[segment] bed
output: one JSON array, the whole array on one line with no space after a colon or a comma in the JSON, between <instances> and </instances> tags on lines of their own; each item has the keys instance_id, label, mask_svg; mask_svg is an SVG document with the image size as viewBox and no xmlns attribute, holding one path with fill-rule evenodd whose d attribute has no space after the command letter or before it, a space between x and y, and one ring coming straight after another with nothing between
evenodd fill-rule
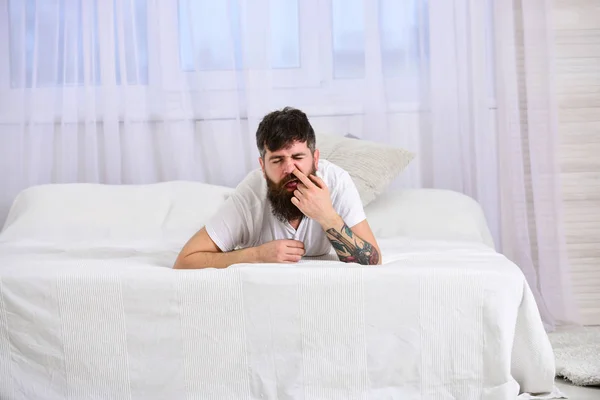
<instances>
[{"instance_id":1,"label":"bed","mask_svg":"<svg viewBox=\"0 0 600 400\"><path fill-rule=\"evenodd\" d=\"M383 266L371 267L340 263L331 255L286 266L271 264L238 264L223 270L171 270L171 266L184 241L203 224L229 194L232 189L192 182L168 182L159 184L118 186L83 184L38 186L24 190L15 200L0 236L0 398L5 399L420 399L500 399L561 397L554 385L554 356L531 292L519 268L496 252L479 205L468 197L448 191L418 189L386 193L367 206L366 213L382 250Z\"/></svg>"}]
</instances>

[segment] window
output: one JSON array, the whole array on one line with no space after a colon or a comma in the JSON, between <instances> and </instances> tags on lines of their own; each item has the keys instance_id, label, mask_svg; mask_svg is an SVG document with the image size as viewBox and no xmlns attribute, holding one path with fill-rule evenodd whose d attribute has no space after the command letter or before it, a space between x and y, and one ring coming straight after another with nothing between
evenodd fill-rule
<instances>
[{"instance_id":1,"label":"window","mask_svg":"<svg viewBox=\"0 0 600 400\"><path fill-rule=\"evenodd\" d=\"M378 0L370 5L361 0L331 0L331 47L326 51L332 54L331 77L330 86L337 89L338 93L345 91L348 86L355 87L357 81L374 79L371 84L379 85L383 79L386 98L393 107L403 109L408 108L412 110L417 107L421 97L421 85L424 69L428 62L427 35L427 19L428 5L426 0ZM362 103L359 98L354 103Z\"/></svg>"},{"instance_id":2,"label":"window","mask_svg":"<svg viewBox=\"0 0 600 400\"><path fill-rule=\"evenodd\" d=\"M371 45L376 46L380 49L382 70L385 77L414 76L419 70L422 57L420 43L424 43L421 37L422 33L426 32L426 26L420 25L421 15L426 9L426 3L418 0L399 1L395 0L379 0L377 20L379 42L365 32L365 17L364 2L360 0L332 0L332 21L334 69L333 74L336 79L361 78L365 76L365 64L367 47Z\"/></svg>"},{"instance_id":3,"label":"window","mask_svg":"<svg viewBox=\"0 0 600 400\"><path fill-rule=\"evenodd\" d=\"M178 16L180 57L181 68L186 71L234 70L243 66L242 43L248 43L241 33L242 17L240 0L225 1L179 0ZM378 20L382 65L386 77L396 77L417 71L425 54L420 51L426 29L420 22L428 4L421 0L379 0L379 11ZM330 42L330 51L333 56L333 79L363 78L365 74L366 45L375 44L365 33L364 0L333 0L314 4L331 4L331 39L320 36L319 40L305 45L319 47L325 42ZM297 0L269 0L268 7L267 29L270 60L269 67L274 69L297 68L311 60L301 59L301 30L321 31L317 17L323 10L313 9L310 15L304 15L304 26L300 26L300 12Z\"/></svg>"},{"instance_id":4,"label":"window","mask_svg":"<svg viewBox=\"0 0 600 400\"><path fill-rule=\"evenodd\" d=\"M257 0L253 2L238 0L223 1L201 0L179 0L176 19L178 34L164 46L166 52L175 45L178 50L177 57L179 65L167 74L166 81L179 74L178 80L171 87L180 88L183 82L193 80L204 90L234 90L239 87L240 77L234 74L243 69L243 83L260 91L261 83L271 89L305 89L306 96L319 96L327 105L343 97L346 102L352 101L347 96L358 80L367 78L367 62L374 53L379 55L384 76L391 100L399 102L416 102L420 97L419 76L427 60L427 0L377 0L373 7L361 0Z\"/></svg>"},{"instance_id":5,"label":"window","mask_svg":"<svg viewBox=\"0 0 600 400\"><path fill-rule=\"evenodd\" d=\"M318 84L320 71L318 62L319 44L319 31L312 17L321 0L256 0L251 2L240 0L217 1L209 0L178 0L175 14L171 2L162 3L161 10L162 21L167 28L161 32L161 54L164 58L177 60L174 65L165 65L163 71L163 82L175 91L193 81L195 89L202 91L236 90L240 84L240 77L235 75L243 70L244 83L248 87L257 87L266 82L273 88L293 88L314 86ZM176 36L169 32L175 30Z\"/></svg>"},{"instance_id":6,"label":"window","mask_svg":"<svg viewBox=\"0 0 600 400\"><path fill-rule=\"evenodd\" d=\"M241 88L257 99L266 89L270 93L263 100L276 104L292 101L326 114L361 112L364 90L356 90L357 83L369 84L368 79L380 79L382 70L387 102L413 108L420 98L421 73L428 64L427 37L427 0L419 0L272 0L0 0L8 6L8 59L0 60L0 87L5 88L33 88L72 87L73 92L88 86L101 87L115 85L127 88L129 102L143 104L149 91L158 95L170 112L212 118L228 117ZM52 90L45 97L52 102Z\"/></svg>"},{"instance_id":7,"label":"window","mask_svg":"<svg viewBox=\"0 0 600 400\"><path fill-rule=\"evenodd\" d=\"M86 83L100 85L105 77L112 77L117 84L139 85L148 84L148 60L146 0L121 1L113 0L110 14L98 13L98 2L107 0L8 0L9 20L10 84L12 88L30 87L77 86ZM113 45L103 49L100 43L110 43L111 36Z\"/></svg>"},{"instance_id":8,"label":"window","mask_svg":"<svg viewBox=\"0 0 600 400\"><path fill-rule=\"evenodd\" d=\"M422 50L427 27L421 23L428 2L421 0L378 0L378 40L374 40L373 33L365 30L364 0L332 0L328 1L304 0L261 0L251 5L241 0L218 1L210 0L159 1L162 10L177 4L176 21L163 24L157 29L177 29L176 43L169 42L166 46L177 48L178 69L183 72L252 69L296 70L315 75L310 79L313 83L328 75L333 79L360 79L364 77L369 46L377 46L381 53L381 67L386 77L414 76L427 56ZM105 0L8 0L10 57L10 87L39 87L61 85L81 85L85 82L101 85L102 80L113 77L117 84L149 84L148 13L146 0L112 1L109 12L98 12L99 1L106 11ZM323 53L329 53L332 58L330 71L323 71ZM175 37L169 33L164 33L170 40ZM323 23L332 25L324 30ZM170 10L163 16L168 20ZM167 64L171 58L161 59ZM320 20L319 15L330 16ZM163 13L159 13L162 22Z\"/></svg>"},{"instance_id":9,"label":"window","mask_svg":"<svg viewBox=\"0 0 600 400\"><path fill-rule=\"evenodd\" d=\"M178 9L178 17L180 60L181 67L185 71L233 70L242 68L243 62L243 54L242 44L244 40L241 30L241 7L240 0L218 1L179 0ZM268 43L270 58L269 66L276 69L291 68L300 68L300 45L298 0L271 0L269 4L268 13L269 30Z\"/></svg>"}]
</instances>

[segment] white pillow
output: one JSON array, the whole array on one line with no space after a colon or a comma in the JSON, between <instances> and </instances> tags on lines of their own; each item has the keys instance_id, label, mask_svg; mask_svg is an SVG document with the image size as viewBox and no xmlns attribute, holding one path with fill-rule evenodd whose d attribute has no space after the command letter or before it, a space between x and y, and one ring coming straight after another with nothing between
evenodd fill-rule
<instances>
[{"instance_id":1,"label":"white pillow","mask_svg":"<svg viewBox=\"0 0 600 400\"><path fill-rule=\"evenodd\" d=\"M364 140L351 139L343 137L316 134L316 147L320 152L320 157L329 161L339 166L348 172L352 178L359 192L364 207L375 199L408 165L414 158L416 154L404 149Z\"/></svg>"},{"instance_id":2,"label":"white pillow","mask_svg":"<svg viewBox=\"0 0 600 400\"><path fill-rule=\"evenodd\" d=\"M152 242L182 246L219 208L235 189L195 182L177 181L145 185L58 184L35 186L22 191L14 201L0 236L0 241L31 240L41 242L74 244L80 242L100 244L143 242ZM429 189L413 189L384 193L364 209L376 238L402 236L429 239L477 241L495 247L480 206L470 197L451 191Z\"/></svg>"},{"instance_id":3,"label":"white pillow","mask_svg":"<svg viewBox=\"0 0 600 400\"><path fill-rule=\"evenodd\" d=\"M214 214L234 189L195 182L174 181L144 185L54 184L36 186L23 190L14 201L0 236L0 241L30 240L55 243L95 242L95 244L151 241L176 243L183 241L182 245Z\"/></svg>"},{"instance_id":4,"label":"white pillow","mask_svg":"<svg viewBox=\"0 0 600 400\"><path fill-rule=\"evenodd\" d=\"M479 242L495 248L494 243L481 206L473 199L463 194L453 191L433 189L409 189L384 193L365 208L366 215L374 234L378 238L384 238L400 236L432 240L450 240Z\"/></svg>"}]
</instances>

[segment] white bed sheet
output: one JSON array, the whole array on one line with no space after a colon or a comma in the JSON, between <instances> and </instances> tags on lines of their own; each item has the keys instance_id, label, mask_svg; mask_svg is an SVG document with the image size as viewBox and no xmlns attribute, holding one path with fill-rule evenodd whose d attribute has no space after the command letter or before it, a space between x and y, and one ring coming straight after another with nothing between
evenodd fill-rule
<instances>
[{"instance_id":1,"label":"white bed sheet","mask_svg":"<svg viewBox=\"0 0 600 400\"><path fill-rule=\"evenodd\" d=\"M5 399L238 399L513 399L521 392L553 392L554 356L526 280L518 268L484 244L399 239L381 239L384 266L368 267L310 259L293 266L240 264L224 270L171 271L170 267L178 251L143 242L135 246L94 248L83 243L51 247L24 242L0 243L0 398ZM557 391L543 398L559 398Z\"/></svg>"}]
</instances>

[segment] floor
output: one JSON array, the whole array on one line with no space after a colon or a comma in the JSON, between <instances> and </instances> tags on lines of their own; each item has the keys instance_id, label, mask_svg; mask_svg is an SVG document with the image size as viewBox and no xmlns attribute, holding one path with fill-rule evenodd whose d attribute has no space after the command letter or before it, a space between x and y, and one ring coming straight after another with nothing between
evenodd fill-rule
<instances>
[{"instance_id":1,"label":"floor","mask_svg":"<svg viewBox=\"0 0 600 400\"><path fill-rule=\"evenodd\" d=\"M572 385L566 381L557 378L556 383L558 388L571 400L600 400L600 386L592 387L581 387Z\"/></svg>"},{"instance_id":2,"label":"floor","mask_svg":"<svg viewBox=\"0 0 600 400\"><path fill-rule=\"evenodd\" d=\"M590 386L585 387L577 386L573 385L567 381L557 377L556 382L557 386L564 394L568 396L570 400L600 400L600 386L588 387ZM600 329L600 326L596 327L592 327L588 326L587 329Z\"/></svg>"}]
</instances>

